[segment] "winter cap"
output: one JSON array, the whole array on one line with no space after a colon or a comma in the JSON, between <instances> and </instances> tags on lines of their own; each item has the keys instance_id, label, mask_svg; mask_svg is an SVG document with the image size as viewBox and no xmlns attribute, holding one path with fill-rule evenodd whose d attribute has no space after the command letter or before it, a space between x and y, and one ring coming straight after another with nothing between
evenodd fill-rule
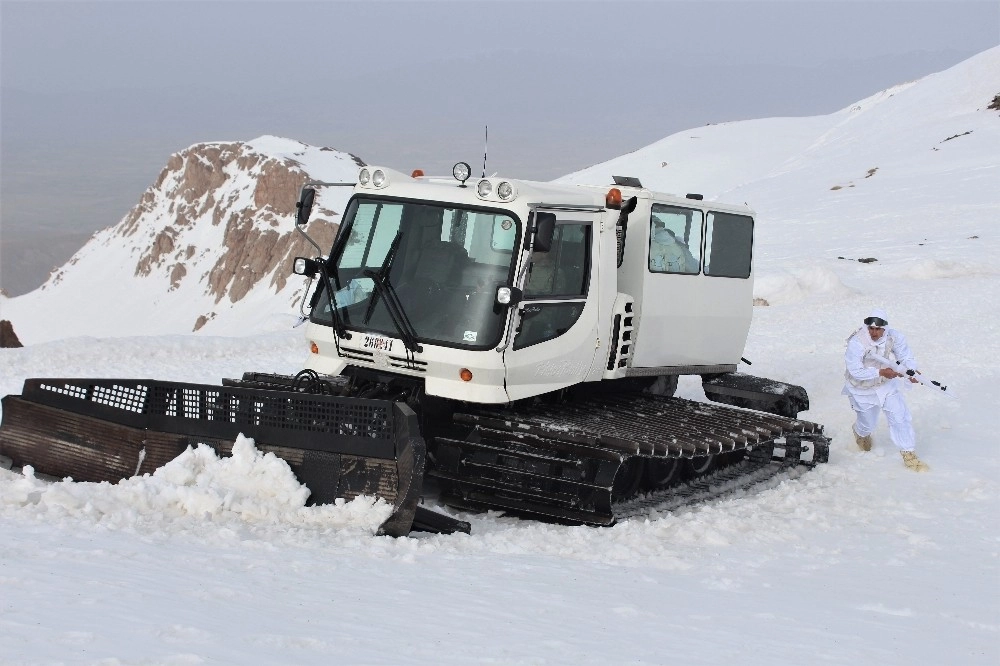
<instances>
[{"instance_id":1,"label":"winter cap","mask_svg":"<svg viewBox=\"0 0 1000 666\"><path fill-rule=\"evenodd\" d=\"M885 310L881 308L874 308L871 312L869 316L864 319L864 323L869 326L884 327L888 325L888 316Z\"/></svg>"}]
</instances>

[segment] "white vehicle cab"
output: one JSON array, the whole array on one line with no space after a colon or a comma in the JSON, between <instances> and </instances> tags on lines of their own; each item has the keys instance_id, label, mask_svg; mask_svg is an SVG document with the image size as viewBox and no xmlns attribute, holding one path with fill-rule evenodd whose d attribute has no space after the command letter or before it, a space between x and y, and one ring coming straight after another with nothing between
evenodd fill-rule
<instances>
[{"instance_id":1,"label":"white vehicle cab","mask_svg":"<svg viewBox=\"0 0 1000 666\"><path fill-rule=\"evenodd\" d=\"M325 267L330 284L323 279L311 296L307 334L313 352L305 366L323 375L340 375L356 367L422 379L427 395L480 403L506 403L587 383L628 378L674 377L680 374L714 375L734 371L742 356L752 312L753 213L748 208L707 203L698 196L679 197L647 191L633 179L621 178L611 187L564 185L490 177L469 182L469 166L460 162L454 179L415 177L381 167L363 167ZM656 235L668 235L686 258L682 265L664 261ZM317 276L320 261L301 259L298 272ZM315 183L305 188L300 223L306 221ZM333 292L337 310L333 312L327 294Z\"/></svg>"}]
</instances>

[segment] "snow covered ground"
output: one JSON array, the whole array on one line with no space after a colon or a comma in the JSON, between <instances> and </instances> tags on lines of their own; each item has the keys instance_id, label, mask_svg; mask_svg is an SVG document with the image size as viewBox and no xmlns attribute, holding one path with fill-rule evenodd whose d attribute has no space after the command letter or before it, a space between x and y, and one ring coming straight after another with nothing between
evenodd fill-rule
<instances>
[{"instance_id":1,"label":"snow covered ground","mask_svg":"<svg viewBox=\"0 0 1000 666\"><path fill-rule=\"evenodd\" d=\"M762 491L600 529L549 525L494 515L459 514L472 523L472 535L374 537L385 507L363 503L307 508L287 468L242 444L231 460L191 454L150 476L110 484L48 483L0 470L0 664L180 664L849 664L893 665L996 664L1000 661L1000 456L994 412L1000 378L1000 274L996 222L1000 217L1000 114L971 107L962 96L985 61L990 95L1000 92L1000 48L964 68L930 78L954 104L936 116L924 104L898 108L875 124L841 118L768 120L854 131L829 144L871 151L891 127L921 126L908 113L944 118L961 130L893 141L849 164L849 150L830 155L791 129L784 157L765 160L769 176L718 184L759 210L756 295L771 305L757 308L745 355L753 373L804 385L813 404L804 417L824 424L833 441L830 463ZM249 369L294 373L306 354L299 329L258 334L234 329L231 336L77 337L0 350L0 394L18 393L26 376L130 376L213 383ZM852 414L841 393L844 341L874 304L887 308L892 324L905 331L926 375L946 383L955 400L917 386L907 394L928 474L907 472L881 424L872 453L857 452L850 433ZM699 157L675 135L661 154L646 156L657 164ZM763 121L725 125L732 146L753 143ZM684 377L678 395L704 400L699 383ZM921 90L923 80L879 102L883 108ZM647 185L685 192L687 183L671 187L639 173ZM620 173L638 173L643 157L636 154ZM964 155L931 163L951 148ZM973 133L941 144L943 138L969 130Z\"/></svg>"}]
</instances>

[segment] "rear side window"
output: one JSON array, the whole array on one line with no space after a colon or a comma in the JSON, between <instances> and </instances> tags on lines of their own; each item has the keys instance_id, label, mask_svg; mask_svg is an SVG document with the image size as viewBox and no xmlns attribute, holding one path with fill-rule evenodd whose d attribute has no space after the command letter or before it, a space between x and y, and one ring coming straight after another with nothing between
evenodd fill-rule
<instances>
[{"instance_id":1,"label":"rear side window","mask_svg":"<svg viewBox=\"0 0 1000 666\"><path fill-rule=\"evenodd\" d=\"M705 248L704 274L711 276L738 278L748 278L751 270L753 235L753 219L749 216L717 212L710 212L707 217Z\"/></svg>"},{"instance_id":2,"label":"rear side window","mask_svg":"<svg viewBox=\"0 0 1000 666\"><path fill-rule=\"evenodd\" d=\"M649 271L659 273L672 273L695 274L699 272L703 219L703 211L661 204L653 204L650 223Z\"/></svg>"}]
</instances>

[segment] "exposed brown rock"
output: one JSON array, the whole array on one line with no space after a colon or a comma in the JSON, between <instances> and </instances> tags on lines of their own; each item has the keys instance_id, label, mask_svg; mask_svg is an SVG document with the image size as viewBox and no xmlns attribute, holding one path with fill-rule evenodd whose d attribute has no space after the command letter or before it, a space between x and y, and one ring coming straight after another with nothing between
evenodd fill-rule
<instances>
[{"instance_id":1,"label":"exposed brown rock","mask_svg":"<svg viewBox=\"0 0 1000 666\"><path fill-rule=\"evenodd\" d=\"M203 215L210 210L214 209L216 206L215 192L208 192L202 205L197 212L196 215L199 216Z\"/></svg>"},{"instance_id":2,"label":"exposed brown rock","mask_svg":"<svg viewBox=\"0 0 1000 666\"><path fill-rule=\"evenodd\" d=\"M152 244L143 255L140 259L136 267L135 272L135 276L144 276L149 275L153 267L161 264L164 256L170 254L174 249L174 240L177 234L176 230L172 228L165 228L157 235Z\"/></svg>"},{"instance_id":3,"label":"exposed brown rock","mask_svg":"<svg viewBox=\"0 0 1000 666\"><path fill-rule=\"evenodd\" d=\"M149 244L139 249L134 273L137 277L148 276L158 271L169 278L171 290L178 289L185 280L198 280L218 304L225 296L235 304L262 280L269 279L276 293L284 288L291 273L290 264L294 256L315 256L316 249L294 230L292 222L300 189L309 177L295 159L276 159L247 150L242 143L197 144L171 156L153 187L149 189L116 230L117 235L131 236L141 229L150 235ZM336 232L339 212L317 207L308 231L321 247L330 247ZM222 228L222 241L210 247L194 244L186 231L206 222L209 215L211 224ZM248 201L247 193L231 186L231 178L238 173L253 175L252 200ZM155 220L160 228L150 231L148 214L155 212L168 218ZM211 269L205 274L200 261L206 256L218 257ZM204 326L209 318L200 318L195 324L195 331Z\"/></svg>"},{"instance_id":4,"label":"exposed brown rock","mask_svg":"<svg viewBox=\"0 0 1000 666\"><path fill-rule=\"evenodd\" d=\"M257 181L254 196L254 202L259 209L270 208L280 215L292 216L296 211L296 205L300 188L308 180L302 170L290 171L287 164L270 161L263 165L261 174Z\"/></svg>"},{"instance_id":5,"label":"exposed brown rock","mask_svg":"<svg viewBox=\"0 0 1000 666\"><path fill-rule=\"evenodd\" d=\"M197 332L199 330L210 320L215 318L216 314L215 312L212 312L207 315L200 315L197 319L193 328L193 332Z\"/></svg>"},{"instance_id":6,"label":"exposed brown rock","mask_svg":"<svg viewBox=\"0 0 1000 666\"><path fill-rule=\"evenodd\" d=\"M0 348L19 348L23 346L13 329L12 323L8 320L0 320Z\"/></svg>"},{"instance_id":7,"label":"exposed brown rock","mask_svg":"<svg viewBox=\"0 0 1000 666\"><path fill-rule=\"evenodd\" d=\"M295 256L313 256L316 250L299 234L291 232L280 234L273 230L261 230L255 227L253 220L236 215L227 226L225 237L225 250L210 272L208 290L218 302L226 295L232 303L238 302L262 279L274 272L271 283L278 292L285 286L290 271L290 264ZM322 220L310 223L309 234L322 247L331 246L337 226Z\"/></svg>"},{"instance_id":8,"label":"exposed brown rock","mask_svg":"<svg viewBox=\"0 0 1000 666\"><path fill-rule=\"evenodd\" d=\"M182 279L186 275L187 271L185 267L182 263L175 263L171 270L170 277L171 287L170 285L170 291L178 288Z\"/></svg>"},{"instance_id":9,"label":"exposed brown rock","mask_svg":"<svg viewBox=\"0 0 1000 666\"><path fill-rule=\"evenodd\" d=\"M241 144L200 144L189 149L184 153L183 188L180 193L186 202L191 203L222 186L227 177L224 170L225 166L236 158Z\"/></svg>"}]
</instances>

